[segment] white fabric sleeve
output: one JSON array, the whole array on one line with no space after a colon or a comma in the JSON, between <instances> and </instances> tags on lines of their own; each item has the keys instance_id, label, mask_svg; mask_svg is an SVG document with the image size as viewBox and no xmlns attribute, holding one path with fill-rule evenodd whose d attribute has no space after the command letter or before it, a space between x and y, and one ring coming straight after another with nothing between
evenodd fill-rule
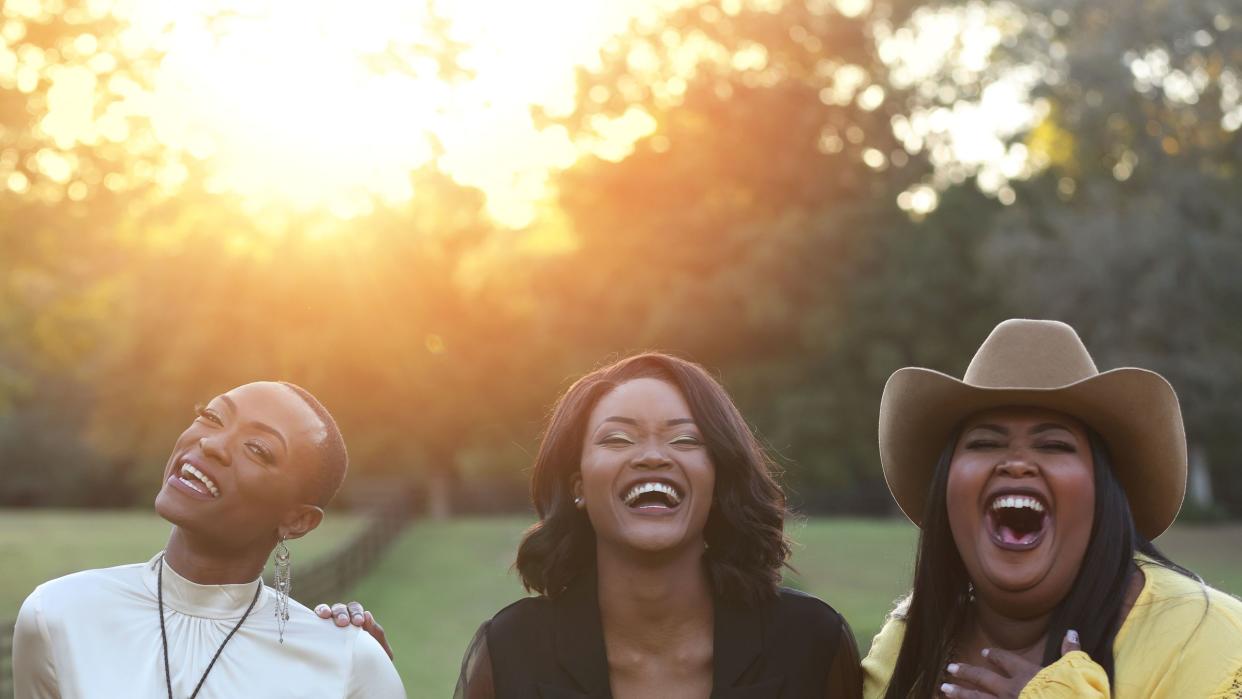
<instances>
[{"instance_id":1,"label":"white fabric sleeve","mask_svg":"<svg viewBox=\"0 0 1242 699\"><path fill-rule=\"evenodd\" d=\"M53 648L42 604L40 589L36 588L25 600L18 615L15 626L12 647L12 670L14 685L15 699L60 699L60 692L54 665Z\"/></svg>"},{"instance_id":2,"label":"white fabric sleeve","mask_svg":"<svg viewBox=\"0 0 1242 699\"><path fill-rule=\"evenodd\" d=\"M405 699L406 695L401 679L392 662L378 642L370 634L356 628L351 671L346 696L350 699Z\"/></svg>"}]
</instances>

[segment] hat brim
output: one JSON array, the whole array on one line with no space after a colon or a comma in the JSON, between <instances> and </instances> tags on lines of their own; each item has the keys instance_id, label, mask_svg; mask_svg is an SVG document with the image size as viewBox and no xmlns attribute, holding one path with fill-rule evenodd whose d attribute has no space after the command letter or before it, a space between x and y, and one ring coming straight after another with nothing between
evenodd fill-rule
<instances>
[{"instance_id":1,"label":"hat brim","mask_svg":"<svg viewBox=\"0 0 1242 699\"><path fill-rule=\"evenodd\" d=\"M1008 406L1044 407L1078 418L1098 433L1107 445L1116 475L1127 496L1139 533L1151 540L1167 529L1179 512L1186 489L1187 462L1186 441L1180 408L1173 387L1157 373L1137 368L1115 369L1062 387L1043 389L976 387L937 371L914 367L897 370L886 383L881 402L879 420L879 448L885 480L900 509L916 524L920 525L935 466L958 424L967 417L985 409Z\"/></svg>"}]
</instances>

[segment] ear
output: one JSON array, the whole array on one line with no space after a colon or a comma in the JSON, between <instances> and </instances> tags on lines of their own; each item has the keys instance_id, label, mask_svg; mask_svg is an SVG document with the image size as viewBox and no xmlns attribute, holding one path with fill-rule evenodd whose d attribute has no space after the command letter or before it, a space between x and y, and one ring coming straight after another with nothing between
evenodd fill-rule
<instances>
[{"instance_id":1,"label":"ear","mask_svg":"<svg viewBox=\"0 0 1242 699\"><path fill-rule=\"evenodd\" d=\"M297 506L287 515L278 526L278 533L281 538L288 540L300 538L316 528L322 521L324 514L323 509L315 505L303 504Z\"/></svg>"},{"instance_id":2,"label":"ear","mask_svg":"<svg viewBox=\"0 0 1242 699\"><path fill-rule=\"evenodd\" d=\"M569 479L571 499L576 499L584 496L582 477L580 472L574 472Z\"/></svg>"}]
</instances>

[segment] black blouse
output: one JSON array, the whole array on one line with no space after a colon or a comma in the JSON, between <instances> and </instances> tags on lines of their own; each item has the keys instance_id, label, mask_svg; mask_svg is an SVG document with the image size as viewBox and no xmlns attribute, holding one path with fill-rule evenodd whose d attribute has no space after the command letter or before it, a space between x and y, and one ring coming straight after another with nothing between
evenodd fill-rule
<instances>
[{"instance_id":1,"label":"black blouse","mask_svg":"<svg viewBox=\"0 0 1242 699\"><path fill-rule=\"evenodd\" d=\"M776 598L757 606L741 606L715 602L712 699L793 699L828 697L850 699L861 697L862 679L856 643L846 620L824 601L797 591L781 588ZM503 609L479 628L464 658L454 699L611 699L608 666L599 609L595 575L585 576L556 598L534 597L523 599Z\"/></svg>"}]
</instances>

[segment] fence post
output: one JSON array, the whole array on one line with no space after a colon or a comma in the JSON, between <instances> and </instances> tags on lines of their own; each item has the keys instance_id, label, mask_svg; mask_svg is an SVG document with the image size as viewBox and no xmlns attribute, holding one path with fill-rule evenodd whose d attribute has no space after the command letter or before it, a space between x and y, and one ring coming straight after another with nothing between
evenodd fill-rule
<instances>
[{"instance_id":1,"label":"fence post","mask_svg":"<svg viewBox=\"0 0 1242 699\"><path fill-rule=\"evenodd\" d=\"M0 622L0 697L6 699L14 696L11 661L12 653L12 640L15 622L6 620Z\"/></svg>"}]
</instances>

